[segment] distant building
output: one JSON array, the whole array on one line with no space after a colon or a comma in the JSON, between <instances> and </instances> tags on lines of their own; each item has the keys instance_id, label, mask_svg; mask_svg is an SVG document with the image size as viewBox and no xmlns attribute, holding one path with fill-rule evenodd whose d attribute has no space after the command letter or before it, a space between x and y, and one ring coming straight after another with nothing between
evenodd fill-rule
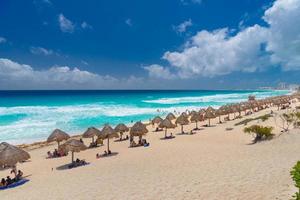
<instances>
[{"instance_id":1,"label":"distant building","mask_svg":"<svg viewBox=\"0 0 300 200\"><path fill-rule=\"evenodd\" d=\"M275 88L271 87L259 87L260 90L273 90Z\"/></svg>"},{"instance_id":2,"label":"distant building","mask_svg":"<svg viewBox=\"0 0 300 200\"><path fill-rule=\"evenodd\" d=\"M284 90L288 89L287 86L287 84L283 82L280 82L278 85L277 89L282 90Z\"/></svg>"},{"instance_id":3,"label":"distant building","mask_svg":"<svg viewBox=\"0 0 300 200\"><path fill-rule=\"evenodd\" d=\"M293 91L298 90L299 90L299 88L300 86L296 84L290 84L288 87L289 90L295 90Z\"/></svg>"}]
</instances>

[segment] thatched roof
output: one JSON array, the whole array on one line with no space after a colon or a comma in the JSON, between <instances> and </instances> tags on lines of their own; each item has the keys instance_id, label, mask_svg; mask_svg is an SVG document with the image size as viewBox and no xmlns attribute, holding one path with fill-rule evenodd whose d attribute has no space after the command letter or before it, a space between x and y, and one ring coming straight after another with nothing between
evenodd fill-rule
<instances>
[{"instance_id":1,"label":"thatched roof","mask_svg":"<svg viewBox=\"0 0 300 200\"><path fill-rule=\"evenodd\" d=\"M176 119L175 115L173 113L169 113L166 117L167 119L172 120Z\"/></svg>"},{"instance_id":2,"label":"thatched roof","mask_svg":"<svg viewBox=\"0 0 300 200\"><path fill-rule=\"evenodd\" d=\"M215 112L216 111L213 107L209 106L206 110L206 112Z\"/></svg>"},{"instance_id":3,"label":"thatched roof","mask_svg":"<svg viewBox=\"0 0 300 200\"><path fill-rule=\"evenodd\" d=\"M156 124L160 124L162 121L163 120L160 116L156 116L152 121L152 123Z\"/></svg>"},{"instance_id":4,"label":"thatched roof","mask_svg":"<svg viewBox=\"0 0 300 200\"><path fill-rule=\"evenodd\" d=\"M70 138L70 136L66 133L63 131L59 129L55 129L48 138L47 141L48 142L54 142L52 141L60 142L64 140L66 140Z\"/></svg>"},{"instance_id":5,"label":"thatched roof","mask_svg":"<svg viewBox=\"0 0 300 200\"><path fill-rule=\"evenodd\" d=\"M188 118L183 115L180 115L176 120L175 124L176 122L176 124L185 125L189 124L189 122Z\"/></svg>"},{"instance_id":6,"label":"thatched roof","mask_svg":"<svg viewBox=\"0 0 300 200\"><path fill-rule=\"evenodd\" d=\"M199 111L199 115L204 115L206 111L204 110L206 109L200 109Z\"/></svg>"},{"instance_id":7,"label":"thatched roof","mask_svg":"<svg viewBox=\"0 0 300 200\"><path fill-rule=\"evenodd\" d=\"M202 120L202 116L198 113L196 112L192 114L190 120L192 122L197 122Z\"/></svg>"},{"instance_id":8,"label":"thatched roof","mask_svg":"<svg viewBox=\"0 0 300 200\"><path fill-rule=\"evenodd\" d=\"M82 142L76 139L71 139L67 141L65 141L67 142L62 145L65 150L69 152L69 151L74 152L79 152L83 150L86 150L87 148Z\"/></svg>"},{"instance_id":9,"label":"thatched roof","mask_svg":"<svg viewBox=\"0 0 300 200\"><path fill-rule=\"evenodd\" d=\"M133 136L141 136L146 134L147 132L148 134L148 130L144 124L140 122L136 122L130 130L130 135Z\"/></svg>"},{"instance_id":10,"label":"thatched roof","mask_svg":"<svg viewBox=\"0 0 300 200\"><path fill-rule=\"evenodd\" d=\"M159 125L160 128L175 128L176 126L176 125L172 123L169 119L168 120L167 118L163 120Z\"/></svg>"},{"instance_id":11,"label":"thatched roof","mask_svg":"<svg viewBox=\"0 0 300 200\"><path fill-rule=\"evenodd\" d=\"M119 124L115 127L115 131L118 132L125 132L129 131L129 129L125 124L121 123Z\"/></svg>"},{"instance_id":12,"label":"thatched roof","mask_svg":"<svg viewBox=\"0 0 300 200\"><path fill-rule=\"evenodd\" d=\"M188 114L191 116L195 114L198 114L198 112L194 110L193 110Z\"/></svg>"},{"instance_id":13,"label":"thatched roof","mask_svg":"<svg viewBox=\"0 0 300 200\"><path fill-rule=\"evenodd\" d=\"M184 111L181 115L187 118L188 118L188 114L185 112Z\"/></svg>"},{"instance_id":14,"label":"thatched roof","mask_svg":"<svg viewBox=\"0 0 300 200\"><path fill-rule=\"evenodd\" d=\"M0 145L0 166L6 165L8 166L12 166L19 162L21 162L29 159L30 157L29 153L15 146L9 144L5 142L2 142Z\"/></svg>"},{"instance_id":15,"label":"thatched roof","mask_svg":"<svg viewBox=\"0 0 300 200\"><path fill-rule=\"evenodd\" d=\"M209 118L215 118L215 111L212 107L208 107L206 110L205 114L205 118L211 119Z\"/></svg>"},{"instance_id":16,"label":"thatched roof","mask_svg":"<svg viewBox=\"0 0 300 200\"><path fill-rule=\"evenodd\" d=\"M82 134L83 138L91 138L95 136L99 136L97 135L101 134L100 130L96 129L98 128L93 127L89 127L83 134L83 136Z\"/></svg>"},{"instance_id":17,"label":"thatched roof","mask_svg":"<svg viewBox=\"0 0 300 200\"><path fill-rule=\"evenodd\" d=\"M108 124L104 126L101 132L101 133L105 135L105 138L118 138L119 136L117 132L109 125Z\"/></svg>"},{"instance_id":18,"label":"thatched roof","mask_svg":"<svg viewBox=\"0 0 300 200\"><path fill-rule=\"evenodd\" d=\"M220 108L216 110L215 114L218 116L225 115L226 114L226 110L224 108L220 107Z\"/></svg>"}]
</instances>

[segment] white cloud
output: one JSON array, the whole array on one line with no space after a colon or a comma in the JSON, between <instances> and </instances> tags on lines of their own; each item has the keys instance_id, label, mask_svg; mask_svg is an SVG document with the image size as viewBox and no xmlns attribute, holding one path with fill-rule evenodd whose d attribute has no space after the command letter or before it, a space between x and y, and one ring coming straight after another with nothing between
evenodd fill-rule
<instances>
[{"instance_id":1,"label":"white cloud","mask_svg":"<svg viewBox=\"0 0 300 200\"><path fill-rule=\"evenodd\" d=\"M183 50L174 52L168 51L164 53L163 58L169 62L170 66L176 70L176 75L182 78L186 78L194 76L206 76L210 77L218 75L225 75L236 71L247 72L252 72L266 70L270 67L280 65L283 70L300 70L300 26L297 25L300 23L300 0L277 0L270 8L265 11L263 18L268 26L253 25L249 27L245 27L234 35L228 28L211 31L202 30L188 40L184 45Z\"/></svg>"},{"instance_id":2,"label":"white cloud","mask_svg":"<svg viewBox=\"0 0 300 200\"><path fill-rule=\"evenodd\" d=\"M36 70L29 65L21 64L5 58L0 58L0 89L84 89L107 88L116 87L120 82L115 78L104 74L104 76L86 71L83 71L77 68L71 68L67 66L54 66L46 70Z\"/></svg>"},{"instance_id":3,"label":"white cloud","mask_svg":"<svg viewBox=\"0 0 300 200\"><path fill-rule=\"evenodd\" d=\"M125 22L128 26L132 26L133 24L132 25L132 20L129 18L125 20Z\"/></svg>"},{"instance_id":4,"label":"white cloud","mask_svg":"<svg viewBox=\"0 0 300 200\"><path fill-rule=\"evenodd\" d=\"M207 76L224 75L236 71L244 71L252 72L263 66L268 59L263 55L259 54L262 42L263 44L267 36L267 33L264 28L257 26L250 27L239 33L233 37L229 37L229 30L225 28L226 29L215 30L214 32L202 31L193 36L185 45L183 52L166 52L163 57L165 59L173 66L177 68L179 72L179 77L186 78L197 75Z\"/></svg>"},{"instance_id":5,"label":"white cloud","mask_svg":"<svg viewBox=\"0 0 300 200\"><path fill-rule=\"evenodd\" d=\"M2 43L6 43L7 42L6 38L2 37L0 37L0 45Z\"/></svg>"},{"instance_id":6,"label":"white cloud","mask_svg":"<svg viewBox=\"0 0 300 200\"><path fill-rule=\"evenodd\" d=\"M86 22L84 20L81 24L81 28L84 29L92 29L93 27L89 24Z\"/></svg>"},{"instance_id":7,"label":"white cloud","mask_svg":"<svg viewBox=\"0 0 300 200\"><path fill-rule=\"evenodd\" d=\"M155 64L153 65L143 67L144 69L148 71L149 75L150 78L159 79L174 79L175 77L175 75L170 72L169 69L164 67L160 65Z\"/></svg>"},{"instance_id":8,"label":"white cloud","mask_svg":"<svg viewBox=\"0 0 300 200\"><path fill-rule=\"evenodd\" d=\"M64 16L63 14L59 14L58 19L59 25L62 32L72 33L74 32L75 26L72 21L71 21Z\"/></svg>"},{"instance_id":9,"label":"white cloud","mask_svg":"<svg viewBox=\"0 0 300 200\"><path fill-rule=\"evenodd\" d=\"M277 0L272 7L266 10L265 14L263 18L269 25L269 30L270 34L268 40L267 50L272 52L271 58L274 65L278 63L282 65L284 70L300 70L300 7L300 0Z\"/></svg>"},{"instance_id":10,"label":"white cloud","mask_svg":"<svg viewBox=\"0 0 300 200\"><path fill-rule=\"evenodd\" d=\"M52 55L59 55L59 54L50 49L46 49L42 47L31 47L30 50L31 53L37 55L43 55L47 56Z\"/></svg>"},{"instance_id":11,"label":"white cloud","mask_svg":"<svg viewBox=\"0 0 300 200\"><path fill-rule=\"evenodd\" d=\"M187 20L183 22L177 26L175 26L173 27L176 32L181 33L186 32L187 28L193 25L192 20L190 19L188 20Z\"/></svg>"}]
</instances>

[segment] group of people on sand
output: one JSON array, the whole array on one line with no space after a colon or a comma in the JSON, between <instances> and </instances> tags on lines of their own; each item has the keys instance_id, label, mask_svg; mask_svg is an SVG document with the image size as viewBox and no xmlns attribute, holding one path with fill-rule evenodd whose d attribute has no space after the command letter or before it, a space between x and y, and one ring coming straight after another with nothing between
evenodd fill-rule
<instances>
[{"instance_id":1,"label":"group of people on sand","mask_svg":"<svg viewBox=\"0 0 300 200\"><path fill-rule=\"evenodd\" d=\"M146 141L148 140L140 138L137 144L136 142L135 142L133 138L134 137L130 137L130 147L135 147L142 146L147 147L151 144L148 142Z\"/></svg>"},{"instance_id":2,"label":"group of people on sand","mask_svg":"<svg viewBox=\"0 0 300 200\"><path fill-rule=\"evenodd\" d=\"M16 175L14 176L16 177L12 178L9 176L7 176L5 180L5 178L2 178L0 183L0 187L3 187L8 186L16 182L17 182L22 179L23 175L23 172L20 170L17 171L15 167L16 166L14 166L10 173Z\"/></svg>"},{"instance_id":3,"label":"group of people on sand","mask_svg":"<svg viewBox=\"0 0 300 200\"><path fill-rule=\"evenodd\" d=\"M90 143L88 147L89 148L94 148L98 147L99 143L101 145L103 145L103 139L99 138L97 140ZM82 142L84 144L83 140L81 139L83 138L78 139L81 141L79 142Z\"/></svg>"},{"instance_id":4,"label":"group of people on sand","mask_svg":"<svg viewBox=\"0 0 300 200\"><path fill-rule=\"evenodd\" d=\"M101 154L97 153L96 156L97 159L103 157L113 154L112 153L109 149L108 151L105 150L103 154Z\"/></svg>"},{"instance_id":5,"label":"group of people on sand","mask_svg":"<svg viewBox=\"0 0 300 200\"><path fill-rule=\"evenodd\" d=\"M60 150L56 149L53 151L53 153L50 151L47 152L47 156L49 156L46 158L55 158L60 157L67 156L67 153L61 149Z\"/></svg>"},{"instance_id":6,"label":"group of people on sand","mask_svg":"<svg viewBox=\"0 0 300 200\"><path fill-rule=\"evenodd\" d=\"M71 168L82 166L88 164L85 160L80 160L78 157L74 162L69 165L68 167Z\"/></svg>"},{"instance_id":7,"label":"group of people on sand","mask_svg":"<svg viewBox=\"0 0 300 200\"><path fill-rule=\"evenodd\" d=\"M97 142L91 142L89 146L89 148L96 148L98 146Z\"/></svg>"}]
</instances>

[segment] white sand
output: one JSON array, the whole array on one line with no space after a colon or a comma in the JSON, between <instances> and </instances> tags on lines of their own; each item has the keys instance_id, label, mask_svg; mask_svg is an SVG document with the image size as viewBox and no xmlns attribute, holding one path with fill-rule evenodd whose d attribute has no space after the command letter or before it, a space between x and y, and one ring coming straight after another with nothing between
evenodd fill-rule
<instances>
[{"instance_id":1,"label":"white sand","mask_svg":"<svg viewBox=\"0 0 300 200\"><path fill-rule=\"evenodd\" d=\"M30 151L32 161L17 165L28 177L30 181L19 187L0 192L0 200L27 199L80 199L84 200L93 199L129 200L134 199L138 200L143 199L155 200L164 199L201 199L232 200L239 199L260 200L289 199L296 190L289 174L292 167L300 157L300 130L294 130L270 141L262 142L254 145L250 145L252 137L241 132L244 126L234 126L233 124L241 120L235 120L213 127L205 128L194 135L175 135L180 132L180 126L172 131L176 138L171 140L159 140L164 136L164 132L153 133L149 132L146 139L151 143L150 147L128 148L130 142L111 142L111 150L119 155L105 158L96 159L95 153L103 153L107 145L94 149L87 150L74 155L91 163L90 165L69 170L56 170L56 167L69 163L72 156L54 159L45 159L45 155L48 150L52 150L57 146L53 145ZM274 118L269 119L261 124L274 126ZM248 117L258 116L271 111L268 109L255 114ZM9 174L9 170L0 171L0 178ZM195 127L194 123L184 128L188 130ZM228 127L234 127L233 131L224 131ZM277 134L281 131L277 128L273 131ZM212 120L213 124L218 120ZM247 125L257 123L253 122Z\"/></svg>"}]
</instances>

